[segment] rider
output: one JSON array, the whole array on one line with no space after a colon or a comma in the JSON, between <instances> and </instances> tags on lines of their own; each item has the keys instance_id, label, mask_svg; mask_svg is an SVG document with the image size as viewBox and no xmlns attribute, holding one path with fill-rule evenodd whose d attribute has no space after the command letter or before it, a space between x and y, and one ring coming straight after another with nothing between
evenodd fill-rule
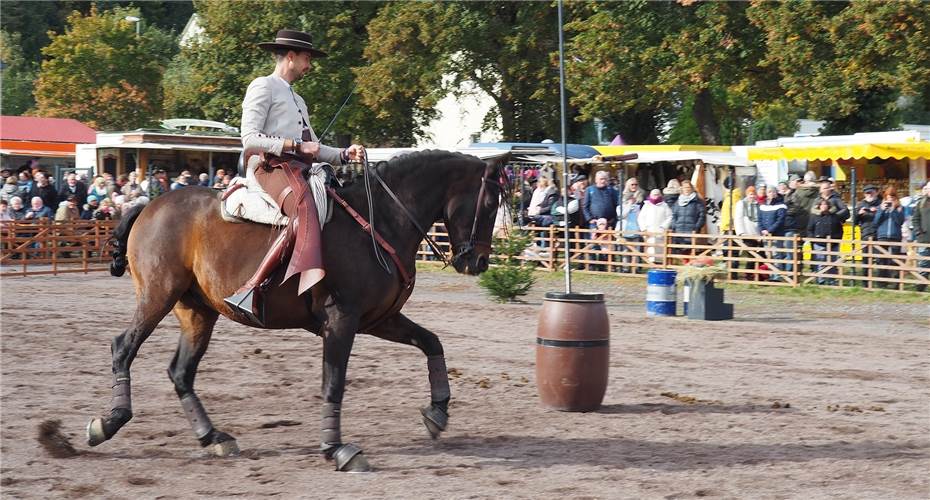
<instances>
[{"instance_id":1,"label":"rider","mask_svg":"<svg viewBox=\"0 0 930 500\"><path fill-rule=\"evenodd\" d=\"M313 58L328 57L326 53L314 47L310 33L290 30L279 30L274 42L258 43L259 47L274 53L275 69L271 75L256 78L249 85L242 104L241 134L248 177L257 182L278 204L282 211L292 222L274 242L253 276L233 295L225 299L232 308L261 324L259 299L260 287L281 260L293 240L295 246L284 279L300 272L298 295L304 292L324 277L320 247L320 229L313 197L300 172L311 162L322 162L337 165L364 158L365 149L356 143L345 150L321 144L309 123L309 116L305 102L292 88L292 84L309 72Z\"/></svg>"}]
</instances>

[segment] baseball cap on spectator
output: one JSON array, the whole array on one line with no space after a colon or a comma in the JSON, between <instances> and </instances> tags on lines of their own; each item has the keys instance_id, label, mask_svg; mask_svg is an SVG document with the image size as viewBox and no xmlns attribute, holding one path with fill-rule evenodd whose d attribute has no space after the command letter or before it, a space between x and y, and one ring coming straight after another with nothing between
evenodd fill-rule
<instances>
[{"instance_id":1,"label":"baseball cap on spectator","mask_svg":"<svg viewBox=\"0 0 930 500\"><path fill-rule=\"evenodd\" d=\"M570 183L572 184L583 181L587 180L587 176L583 175L585 174L575 173L570 179Z\"/></svg>"},{"instance_id":2,"label":"baseball cap on spectator","mask_svg":"<svg viewBox=\"0 0 930 500\"><path fill-rule=\"evenodd\" d=\"M867 192L872 191L877 192L878 190L878 188L876 186L872 185L867 185L863 188L863 192Z\"/></svg>"},{"instance_id":3,"label":"baseball cap on spectator","mask_svg":"<svg viewBox=\"0 0 930 500\"><path fill-rule=\"evenodd\" d=\"M817 181L819 183L827 182L832 183L833 183L833 179L831 177L825 176L820 176Z\"/></svg>"},{"instance_id":4,"label":"baseball cap on spectator","mask_svg":"<svg viewBox=\"0 0 930 500\"><path fill-rule=\"evenodd\" d=\"M793 173L788 175L788 180L789 182L793 180L795 180L796 181L801 179L802 178L798 175Z\"/></svg>"},{"instance_id":5,"label":"baseball cap on spectator","mask_svg":"<svg viewBox=\"0 0 930 500\"><path fill-rule=\"evenodd\" d=\"M96 195L89 195L87 198L87 202L89 203L94 202L98 202L99 200Z\"/></svg>"}]
</instances>

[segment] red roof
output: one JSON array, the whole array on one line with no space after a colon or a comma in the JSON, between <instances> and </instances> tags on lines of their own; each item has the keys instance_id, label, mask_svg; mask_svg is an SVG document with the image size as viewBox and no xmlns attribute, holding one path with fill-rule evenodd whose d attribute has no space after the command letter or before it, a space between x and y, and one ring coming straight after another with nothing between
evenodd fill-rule
<instances>
[{"instance_id":1,"label":"red roof","mask_svg":"<svg viewBox=\"0 0 930 500\"><path fill-rule=\"evenodd\" d=\"M0 139L9 140L94 144L96 140L96 131L84 124L74 119L51 118L20 116L0 116Z\"/></svg>"}]
</instances>

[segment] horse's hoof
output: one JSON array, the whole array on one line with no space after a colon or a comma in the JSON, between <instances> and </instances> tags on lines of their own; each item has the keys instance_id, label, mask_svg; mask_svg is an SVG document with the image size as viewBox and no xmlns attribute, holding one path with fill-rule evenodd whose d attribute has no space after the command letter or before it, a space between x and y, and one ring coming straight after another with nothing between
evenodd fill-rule
<instances>
[{"instance_id":1,"label":"horse's hoof","mask_svg":"<svg viewBox=\"0 0 930 500\"><path fill-rule=\"evenodd\" d=\"M103 420L99 418L94 418L87 424L86 430L87 444L90 446L96 446L104 442L108 439L105 434L103 426Z\"/></svg>"},{"instance_id":2,"label":"horse's hoof","mask_svg":"<svg viewBox=\"0 0 930 500\"><path fill-rule=\"evenodd\" d=\"M239 456L240 450L235 439L231 439L220 443L215 443L209 446L209 451L214 455L218 457L222 457Z\"/></svg>"},{"instance_id":3,"label":"horse's hoof","mask_svg":"<svg viewBox=\"0 0 930 500\"><path fill-rule=\"evenodd\" d=\"M363 454L360 448L352 444L344 444L337 449L333 454L333 458L336 464L336 470L342 472L350 472L354 473L371 472L372 468Z\"/></svg>"},{"instance_id":4,"label":"horse's hoof","mask_svg":"<svg viewBox=\"0 0 930 500\"><path fill-rule=\"evenodd\" d=\"M421 408L421 413L423 417L423 421L432 439L437 439L446 428L448 423L448 415L441 410L433 406Z\"/></svg>"}]
</instances>

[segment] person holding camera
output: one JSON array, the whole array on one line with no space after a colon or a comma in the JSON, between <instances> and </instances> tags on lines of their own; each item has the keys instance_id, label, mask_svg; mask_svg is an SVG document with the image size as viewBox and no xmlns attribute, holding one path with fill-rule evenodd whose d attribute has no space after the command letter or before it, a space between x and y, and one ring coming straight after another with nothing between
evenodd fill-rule
<instances>
[{"instance_id":1,"label":"person holding camera","mask_svg":"<svg viewBox=\"0 0 930 500\"><path fill-rule=\"evenodd\" d=\"M860 207L857 212L857 222L860 227L860 238L863 242L863 255L862 264L866 270L873 265L874 255L876 251L873 243L876 238L876 227L874 223L875 216L880 209L882 202L878 194L878 188L873 185L866 185L863 190L864 195L864 199L859 203Z\"/></svg>"},{"instance_id":2,"label":"person holding camera","mask_svg":"<svg viewBox=\"0 0 930 500\"><path fill-rule=\"evenodd\" d=\"M915 207L913 216L911 221L913 229L913 234L917 243L924 244L930 244L930 181L926 181L922 188L921 195ZM917 266L922 269L921 276L925 278L930 277L930 247L923 246L917 248ZM927 285L921 284L917 286L917 291L926 291Z\"/></svg>"},{"instance_id":3,"label":"person holding camera","mask_svg":"<svg viewBox=\"0 0 930 500\"><path fill-rule=\"evenodd\" d=\"M899 244L902 240L902 227L905 219L904 212L901 206L894 188L889 186L885 191L883 201L874 218L879 254L891 256L883 258L878 258L876 262L879 267L876 274L882 278L890 278L899 279L901 271L892 271L885 267L897 265L893 256L902 255L904 251ZM889 284L885 282L879 282L878 286L884 288Z\"/></svg>"},{"instance_id":4,"label":"person holding camera","mask_svg":"<svg viewBox=\"0 0 930 500\"><path fill-rule=\"evenodd\" d=\"M843 220L834 212L830 211L830 204L828 200L821 198L811 211L806 228L808 237L816 239L841 239L843 234ZM836 256L825 252L838 250L839 246L829 242L811 242L813 260L820 262L828 262L835 260ZM816 279L817 284L835 284L835 280L821 276ZM827 266L823 265L817 265L816 272L820 273ZM826 274L836 274L836 268L827 269Z\"/></svg>"}]
</instances>

